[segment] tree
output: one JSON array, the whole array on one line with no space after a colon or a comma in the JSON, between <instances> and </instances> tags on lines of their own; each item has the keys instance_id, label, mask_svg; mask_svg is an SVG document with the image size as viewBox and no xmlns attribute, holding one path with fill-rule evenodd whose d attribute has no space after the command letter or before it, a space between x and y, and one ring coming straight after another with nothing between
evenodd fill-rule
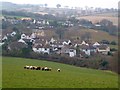
<instances>
[{"instance_id":1,"label":"tree","mask_svg":"<svg viewBox=\"0 0 120 90\"><path fill-rule=\"evenodd\" d=\"M110 66L111 70L115 72L120 74L120 67L119 62L120 64L120 59L118 59L119 55L120 55L120 51L119 51L115 53L114 52L113 56L109 62L110 62Z\"/></svg>"},{"instance_id":2,"label":"tree","mask_svg":"<svg viewBox=\"0 0 120 90\"><path fill-rule=\"evenodd\" d=\"M57 27L56 31L57 35L58 33L59 39L62 39L64 35L65 30L64 29L63 27Z\"/></svg>"},{"instance_id":3,"label":"tree","mask_svg":"<svg viewBox=\"0 0 120 90\"><path fill-rule=\"evenodd\" d=\"M79 58L80 54L80 48L77 44L76 50L76 54Z\"/></svg>"},{"instance_id":4,"label":"tree","mask_svg":"<svg viewBox=\"0 0 120 90\"><path fill-rule=\"evenodd\" d=\"M26 57L30 55L31 49L29 48L23 48L22 51L22 56L25 57Z\"/></svg>"},{"instance_id":5,"label":"tree","mask_svg":"<svg viewBox=\"0 0 120 90\"><path fill-rule=\"evenodd\" d=\"M59 8L62 6L59 4L57 4L56 7Z\"/></svg>"},{"instance_id":6,"label":"tree","mask_svg":"<svg viewBox=\"0 0 120 90\"><path fill-rule=\"evenodd\" d=\"M49 5L45 3L44 6L47 7Z\"/></svg>"},{"instance_id":7,"label":"tree","mask_svg":"<svg viewBox=\"0 0 120 90\"><path fill-rule=\"evenodd\" d=\"M19 29L17 27L13 27L13 29L12 30L18 33L19 33Z\"/></svg>"},{"instance_id":8,"label":"tree","mask_svg":"<svg viewBox=\"0 0 120 90\"><path fill-rule=\"evenodd\" d=\"M109 62L105 60L101 60L101 61L100 65L102 69L107 69Z\"/></svg>"},{"instance_id":9,"label":"tree","mask_svg":"<svg viewBox=\"0 0 120 90\"><path fill-rule=\"evenodd\" d=\"M116 45L118 44L114 41L111 41L111 45Z\"/></svg>"}]
</instances>

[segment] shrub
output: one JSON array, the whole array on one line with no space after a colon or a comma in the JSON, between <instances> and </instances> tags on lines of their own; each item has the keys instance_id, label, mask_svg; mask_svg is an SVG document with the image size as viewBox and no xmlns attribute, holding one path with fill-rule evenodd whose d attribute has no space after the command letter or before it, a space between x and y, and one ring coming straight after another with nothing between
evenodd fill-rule
<instances>
[{"instance_id":1,"label":"shrub","mask_svg":"<svg viewBox=\"0 0 120 90\"><path fill-rule=\"evenodd\" d=\"M117 44L114 40L113 42L112 40L111 45L117 45Z\"/></svg>"}]
</instances>

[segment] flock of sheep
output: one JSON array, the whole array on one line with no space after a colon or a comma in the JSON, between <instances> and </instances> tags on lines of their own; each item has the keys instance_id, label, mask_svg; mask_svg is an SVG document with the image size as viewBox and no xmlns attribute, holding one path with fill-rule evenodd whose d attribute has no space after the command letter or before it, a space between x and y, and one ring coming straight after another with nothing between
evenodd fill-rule
<instances>
[{"instance_id":1,"label":"flock of sheep","mask_svg":"<svg viewBox=\"0 0 120 90\"><path fill-rule=\"evenodd\" d=\"M25 67L24 65L24 69L37 70L47 71L51 71L53 69L51 68L46 67L34 66L30 66L26 65ZM62 70L58 69L56 70L59 72Z\"/></svg>"}]
</instances>

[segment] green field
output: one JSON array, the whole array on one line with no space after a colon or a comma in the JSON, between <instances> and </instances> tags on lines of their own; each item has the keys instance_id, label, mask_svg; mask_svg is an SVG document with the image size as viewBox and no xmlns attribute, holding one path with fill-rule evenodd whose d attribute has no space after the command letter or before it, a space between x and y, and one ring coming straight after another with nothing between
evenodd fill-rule
<instances>
[{"instance_id":1,"label":"green field","mask_svg":"<svg viewBox=\"0 0 120 90\"><path fill-rule=\"evenodd\" d=\"M2 58L0 57L0 90L2 88ZM0 49L1 50L1 49ZM1 52L1 51L0 51Z\"/></svg>"},{"instance_id":2,"label":"green field","mask_svg":"<svg viewBox=\"0 0 120 90\"><path fill-rule=\"evenodd\" d=\"M15 58L9 57L4 57L2 58L3 68L3 78L2 87L5 88L117 88L118 86L118 79L117 74L114 73L109 71L105 71L90 69L82 68L69 65L52 62L45 61L32 59ZM23 67L26 65L30 65L43 66L47 66L52 68L52 71L45 71L29 70L25 70ZM59 68L61 69L61 72L57 72L58 67Z\"/></svg>"}]
</instances>

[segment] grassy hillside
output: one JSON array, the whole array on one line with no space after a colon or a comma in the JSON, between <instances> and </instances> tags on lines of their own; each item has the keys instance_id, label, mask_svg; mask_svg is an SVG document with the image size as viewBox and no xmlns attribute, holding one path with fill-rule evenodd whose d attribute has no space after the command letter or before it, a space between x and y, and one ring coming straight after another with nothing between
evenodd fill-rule
<instances>
[{"instance_id":1,"label":"grassy hillside","mask_svg":"<svg viewBox=\"0 0 120 90\"><path fill-rule=\"evenodd\" d=\"M63 64L52 62L35 60L19 58L5 57L3 57L3 84L3 88L40 88L117 88L117 83L118 79L116 74L109 71L110 72L105 71L97 70L82 68L77 67ZM23 67L26 65L30 65L43 66L47 66L52 68L52 72L46 71L26 70ZM61 72L59 72L55 71L59 68L61 69Z\"/></svg>"},{"instance_id":2,"label":"grassy hillside","mask_svg":"<svg viewBox=\"0 0 120 90\"><path fill-rule=\"evenodd\" d=\"M91 37L94 42L97 41L105 40L112 41L116 41L117 42L118 41L116 36L109 35L107 32L97 30L89 29L81 29L79 30L69 30L69 31L65 33L65 37L67 38L71 38L72 37L73 38L80 37L86 33L87 32L89 32L91 35Z\"/></svg>"}]
</instances>

